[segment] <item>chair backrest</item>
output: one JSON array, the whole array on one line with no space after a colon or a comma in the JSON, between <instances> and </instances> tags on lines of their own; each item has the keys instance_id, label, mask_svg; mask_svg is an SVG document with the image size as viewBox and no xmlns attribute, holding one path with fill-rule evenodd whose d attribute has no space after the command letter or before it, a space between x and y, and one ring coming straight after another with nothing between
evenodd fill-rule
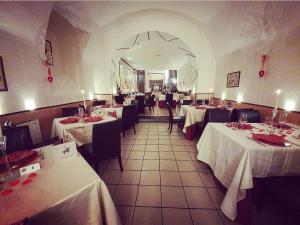
<instances>
[{"instance_id":1,"label":"chair backrest","mask_svg":"<svg viewBox=\"0 0 300 225\"><path fill-rule=\"evenodd\" d=\"M166 102L170 104L171 107L173 103L173 94L166 94Z\"/></svg>"},{"instance_id":2,"label":"chair backrest","mask_svg":"<svg viewBox=\"0 0 300 225\"><path fill-rule=\"evenodd\" d=\"M155 106L155 95L151 95L150 105L151 104L153 106Z\"/></svg>"},{"instance_id":3,"label":"chair backrest","mask_svg":"<svg viewBox=\"0 0 300 225\"><path fill-rule=\"evenodd\" d=\"M144 113L144 104L145 96L143 95L136 95L135 98L137 102L137 113Z\"/></svg>"},{"instance_id":4,"label":"chair backrest","mask_svg":"<svg viewBox=\"0 0 300 225\"><path fill-rule=\"evenodd\" d=\"M233 110L232 108L231 117L231 121L234 122L238 122L240 115L239 115L241 111L248 110L254 110L251 108L239 109L235 108Z\"/></svg>"},{"instance_id":5,"label":"chair backrest","mask_svg":"<svg viewBox=\"0 0 300 225\"><path fill-rule=\"evenodd\" d=\"M26 124L26 126L22 126L10 128L7 128L3 129L3 135L6 136L6 148L8 153L11 152L19 150L27 150L32 149L33 145L29 128Z\"/></svg>"},{"instance_id":6,"label":"chair backrest","mask_svg":"<svg viewBox=\"0 0 300 225\"><path fill-rule=\"evenodd\" d=\"M124 100L124 96L120 95L119 96L115 96L115 100L117 104L123 104Z\"/></svg>"},{"instance_id":7,"label":"chair backrest","mask_svg":"<svg viewBox=\"0 0 300 225\"><path fill-rule=\"evenodd\" d=\"M207 123L212 122L219 123L230 122L230 111L225 109L206 109L205 115L204 118L204 125L205 127Z\"/></svg>"},{"instance_id":8,"label":"chair backrest","mask_svg":"<svg viewBox=\"0 0 300 225\"><path fill-rule=\"evenodd\" d=\"M144 98L145 103L150 103L151 99L151 94L150 93L146 93L145 96L145 100Z\"/></svg>"},{"instance_id":9,"label":"chair backrest","mask_svg":"<svg viewBox=\"0 0 300 225\"><path fill-rule=\"evenodd\" d=\"M137 116L136 109L136 105L128 105L123 107L122 116L122 130L126 130L132 127L136 120L136 114Z\"/></svg>"},{"instance_id":10,"label":"chair backrest","mask_svg":"<svg viewBox=\"0 0 300 225\"><path fill-rule=\"evenodd\" d=\"M168 101L166 104L168 110L169 116L169 122L172 122L173 120L173 114L171 106Z\"/></svg>"},{"instance_id":11,"label":"chair backrest","mask_svg":"<svg viewBox=\"0 0 300 225\"><path fill-rule=\"evenodd\" d=\"M121 130L121 120L114 120L116 121L106 122L107 123L94 124L93 127L92 148L94 160L100 160L104 159L113 158L119 155L121 150L121 140L120 136Z\"/></svg>"},{"instance_id":12,"label":"chair backrest","mask_svg":"<svg viewBox=\"0 0 300 225\"><path fill-rule=\"evenodd\" d=\"M107 104L106 103L106 101L104 100L96 100L93 102L93 106L98 106Z\"/></svg>"},{"instance_id":13,"label":"chair backrest","mask_svg":"<svg viewBox=\"0 0 300 225\"><path fill-rule=\"evenodd\" d=\"M209 101L208 99L197 99L196 102L197 105L202 105L204 101L205 106L206 105L208 105Z\"/></svg>"},{"instance_id":14,"label":"chair backrest","mask_svg":"<svg viewBox=\"0 0 300 225\"><path fill-rule=\"evenodd\" d=\"M250 123L260 123L260 114L258 110L240 110L237 115L238 119L239 119L242 114L247 115L247 122Z\"/></svg>"},{"instance_id":15,"label":"chair backrest","mask_svg":"<svg viewBox=\"0 0 300 225\"><path fill-rule=\"evenodd\" d=\"M67 108L62 108L62 116L64 117L73 116L77 114L78 114L78 107L71 107Z\"/></svg>"},{"instance_id":16,"label":"chair backrest","mask_svg":"<svg viewBox=\"0 0 300 225\"><path fill-rule=\"evenodd\" d=\"M188 105L192 104L192 100L182 100L182 105Z\"/></svg>"}]
</instances>

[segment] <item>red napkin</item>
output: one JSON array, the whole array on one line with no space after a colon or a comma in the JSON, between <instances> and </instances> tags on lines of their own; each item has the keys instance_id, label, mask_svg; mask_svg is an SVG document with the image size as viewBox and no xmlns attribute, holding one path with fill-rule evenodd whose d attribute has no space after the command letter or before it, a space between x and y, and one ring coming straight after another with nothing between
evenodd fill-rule
<instances>
[{"instance_id":1,"label":"red napkin","mask_svg":"<svg viewBox=\"0 0 300 225\"><path fill-rule=\"evenodd\" d=\"M59 121L60 123L65 124L75 123L79 122L80 119L76 117L69 117L65 119Z\"/></svg>"},{"instance_id":2,"label":"red napkin","mask_svg":"<svg viewBox=\"0 0 300 225\"><path fill-rule=\"evenodd\" d=\"M250 124L233 123L232 123L227 123L226 126L231 128L233 127L237 129L248 130L254 129L252 128L254 127Z\"/></svg>"},{"instance_id":3,"label":"red napkin","mask_svg":"<svg viewBox=\"0 0 300 225\"><path fill-rule=\"evenodd\" d=\"M281 136L273 134L253 134L253 139L270 144L282 146L285 146L285 141L284 136Z\"/></svg>"},{"instance_id":4,"label":"red napkin","mask_svg":"<svg viewBox=\"0 0 300 225\"><path fill-rule=\"evenodd\" d=\"M3 196L5 196L11 194L13 191L13 189L6 189L2 191L1 194Z\"/></svg>"},{"instance_id":5,"label":"red napkin","mask_svg":"<svg viewBox=\"0 0 300 225\"><path fill-rule=\"evenodd\" d=\"M117 114L116 111L110 111L112 112L108 112L108 114L109 116L117 118Z\"/></svg>"},{"instance_id":6,"label":"red napkin","mask_svg":"<svg viewBox=\"0 0 300 225\"><path fill-rule=\"evenodd\" d=\"M286 130L291 129L291 126L290 126L286 124L274 123L273 126L280 129L288 129Z\"/></svg>"},{"instance_id":7,"label":"red napkin","mask_svg":"<svg viewBox=\"0 0 300 225\"><path fill-rule=\"evenodd\" d=\"M86 122L97 122L103 120L103 118L99 116L95 116L91 117L87 117L83 120Z\"/></svg>"}]
</instances>

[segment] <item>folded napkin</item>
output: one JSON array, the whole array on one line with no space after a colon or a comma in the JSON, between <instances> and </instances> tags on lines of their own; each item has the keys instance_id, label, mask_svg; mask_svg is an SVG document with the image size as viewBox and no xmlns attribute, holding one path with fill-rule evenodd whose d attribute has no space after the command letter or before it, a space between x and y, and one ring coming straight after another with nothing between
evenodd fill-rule
<instances>
[{"instance_id":1,"label":"folded napkin","mask_svg":"<svg viewBox=\"0 0 300 225\"><path fill-rule=\"evenodd\" d=\"M245 130L249 130L253 129L253 126L250 124L243 124L235 122L233 123L227 123L226 126L230 128L235 128Z\"/></svg>"},{"instance_id":2,"label":"folded napkin","mask_svg":"<svg viewBox=\"0 0 300 225\"><path fill-rule=\"evenodd\" d=\"M285 146L285 140L284 136L281 136L273 134L252 134L252 138L259 141L270 144L281 146Z\"/></svg>"},{"instance_id":3,"label":"folded napkin","mask_svg":"<svg viewBox=\"0 0 300 225\"><path fill-rule=\"evenodd\" d=\"M102 120L104 119L100 116L94 116L90 117L87 117L83 120L86 122L97 122Z\"/></svg>"},{"instance_id":4,"label":"folded napkin","mask_svg":"<svg viewBox=\"0 0 300 225\"><path fill-rule=\"evenodd\" d=\"M116 111L112 111L108 112L108 114L109 116L117 118L117 114Z\"/></svg>"},{"instance_id":5,"label":"folded napkin","mask_svg":"<svg viewBox=\"0 0 300 225\"><path fill-rule=\"evenodd\" d=\"M77 117L69 117L65 119L59 121L60 123L65 124L75 123L79 122L80 119Z\"/></svg>"},{"instance_id":6,"label":"folded napkin","mask_svg":"<svg viewBox=\"0 0 300 225\"><path fill-rule=\"evenodd\" d=\"M24 150L22 151L17 151L10 153L7 155L7 159L11 167L12 166L16 166L20 167L21 166L26 165L26 163L30 162L38 158L38 154L36 151L32 150ZM5 160L4 157L0 157L0 170L6 168Z\"/></svg>"},{"instance_id":7,"label":"folded napkin","mask_svg":"<svg viewBox=\"0 0 300 225\"><path fill-rule=\"evenodd\" d=\"M273 126L280 129L291 129L292 127L286 124L280 123L274 123Z\"/></svg>"}]
</instances>

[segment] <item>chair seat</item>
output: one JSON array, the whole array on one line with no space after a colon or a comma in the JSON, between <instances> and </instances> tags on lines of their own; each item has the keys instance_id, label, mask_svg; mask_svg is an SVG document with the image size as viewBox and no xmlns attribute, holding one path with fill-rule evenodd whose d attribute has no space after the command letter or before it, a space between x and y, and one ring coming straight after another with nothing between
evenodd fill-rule
<instances>
[{"instance_id":1,"label":"chair seat","mask_svg":"<svg viewBox=\"0 0 300 225\"><path fill-rule=\"evenodd\" d=\"M176 122L184 122L185 118L186 117L176 116L178 117L173 117L173 121Z\"/></svg>"}]
</instances>

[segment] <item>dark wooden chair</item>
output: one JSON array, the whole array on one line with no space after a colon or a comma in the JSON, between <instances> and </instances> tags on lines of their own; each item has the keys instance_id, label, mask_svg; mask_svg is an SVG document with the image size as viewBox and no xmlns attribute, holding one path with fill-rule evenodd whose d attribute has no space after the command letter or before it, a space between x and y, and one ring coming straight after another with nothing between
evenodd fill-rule
<instances>
[{"instance_id":1,"label":"dark wooden chair","mask_svg":"<svg viewBox=\"0 0 300 225\"><path fill-rule=\"evenodd\" d=\"M202 105L203 101L205 105L208 105L209 101L208 99L197 99L196 102L197 105Z\"/></svg>"},{"instance_id":2,"label":"dark wooden chair","mask_svg":"<svg viewBox=\"0 0 300 225\"><path fill-rule=\"evenodd\" d=\"M106 101L104 100L94 100L93 102L93 106L99 106L107 104L106 103Z\"/></svg>"},{"instance_id":3,"label":"dark wooden chair","mask_svg":"<svg viewBox=\"0 0 300 225\"><path fill-rule=\"evenodd\" d=\"M29 128L26 124L26 126L12 127L14 128L7 128L3 129L3 135L6 136L6 147L7 153L16 151L21 150L29 150L33 148L33 145Z\"/></svg>"},{"instance_id":4,"label":"dark wooden chair","mask_svg":"<svg viewBox=\"0 0 300 225\"><path fill-rule=\"evenodd\" d=\"M231 117L231 122L238 122L240 115L239 115L241 111L248 110L253 110L252 108L248 108L240 109L234 108L233 110L232 108Z\"/></svg>"},{"instance_id":5,"label":"dark wooden chair","mask_svg":"<svg viewBox=\"0 0 300 225\"><path fill-rule=\"evenodd\" d=\"M169 103L172 108L173 105L173 94L166 94L166 103Z\"/></svg>"},{"instance_id":6,"label":"dark wooden chair","mask_svg":"<svg viewBox=\"0 0 300 225\"><path fill-rule=\"evenodd\" d=\"M237 114L237 118L240 118L241 115L247 115L247 122L250 123L260 123L260 112L257 110L239 110Z\"/></svg>"},{"instance_id":7,"label":"dark wooden chair","mask_svg":"<svg viewBox=\"0 0 300 225\"><path fill-rule=\"evenodd\" d=\"M145 97L144 95L137 95L136 94L135 99L137 102L137 114L144 113L144 109L145 107L144 103Z\"/></svg>"},{"instance_id":8,"label":"dark wooden chair","mask_svg":"<svg viewBox=\"0 0 300 225\"><path fill-rule=\"evenodd\" d=\"M182 105L188 105L192 104L193 101L191 100L183 100L182 103Z\"/></svg>"},{"instance_id":9,"label":"dark wooden chair","mask_svg":"<svg viewBox=\"0 0 300 225\"><path fill-rule=\"evenodd\" d=\"M124 96L120 95L119 96L115 96L115 102L118 104L123 104L124 100Z\"/></svg>"},{"instance_id":10,"label":"dark wooden chair","mask_svg":"<svg viewBox=\"0 0 300 225\"><path fill-rule=\"evenodd\" d=\"M173 114L171 106L167 101L166 105L169 113L169 124L168 129L170 134L172 133L173 123L184 123L185 119L184 117L174 117Z\"/></svg>"},{"instance_id":11,"label":"dark wooden chair","mask_svg":"<svg viewBox=\"0 0 300 225\"><path fill-rule=\"evenodd\" d=\"M95 170L98 175L99 171L98 165L100 161L107 159L111 159L118 158L119 164L121 171L123 171L123 167L121 157L121 135L120 137L122 121L120 120L117 120L109 122L103 123L93 125L93 130L92 143L86 145L80 148L79 151L82 155L91 165Z\"/></svg>"},{"instance_id":12,"label":"dark wooden chair","mask_svg":"<svg viewBox=\"0 0 300 225\"><path fill-rule=\"evenodd\" d=\"M67 108L62 108L62 116L64 117L73 116L77 114L78 114L78 107L71 107Z\"/></svg>"},{"instance_id":13,"label":"dark wooden chair","mask_svg":"<svg viewBox=\"0 0 300 225\"><path fill-rule=\"evenodd\" d=\"M124 138L126 130L133 128L135 134L136 134L135 125L137 112L136 114L136 105L128 105L123 107L122 116L122 131Z\"/></svg>"},{"instance_id":14,"label":"dark wooden chair","mask_svg":"<svg viewBox=\"0 0 300 225\"><path fill-rule=\"evenodd\" d=\"M225 109L207 109L205 113L204 120L204 129L208 122L221 123L230 122L230 111Z\"/></svg>"},{"instance_id":15,"label":"dark wooden chair","mask_svg":"<svg viewBox=\"0 0 300 225\"><path fill-rule=\"evenodd\" d=\"M154 105L155 105L154 101L155 95L147 94L145 94L145 107L149 107L148 108L151 114L151 111L154 112Z\"/></svg>"}]
</instances>

